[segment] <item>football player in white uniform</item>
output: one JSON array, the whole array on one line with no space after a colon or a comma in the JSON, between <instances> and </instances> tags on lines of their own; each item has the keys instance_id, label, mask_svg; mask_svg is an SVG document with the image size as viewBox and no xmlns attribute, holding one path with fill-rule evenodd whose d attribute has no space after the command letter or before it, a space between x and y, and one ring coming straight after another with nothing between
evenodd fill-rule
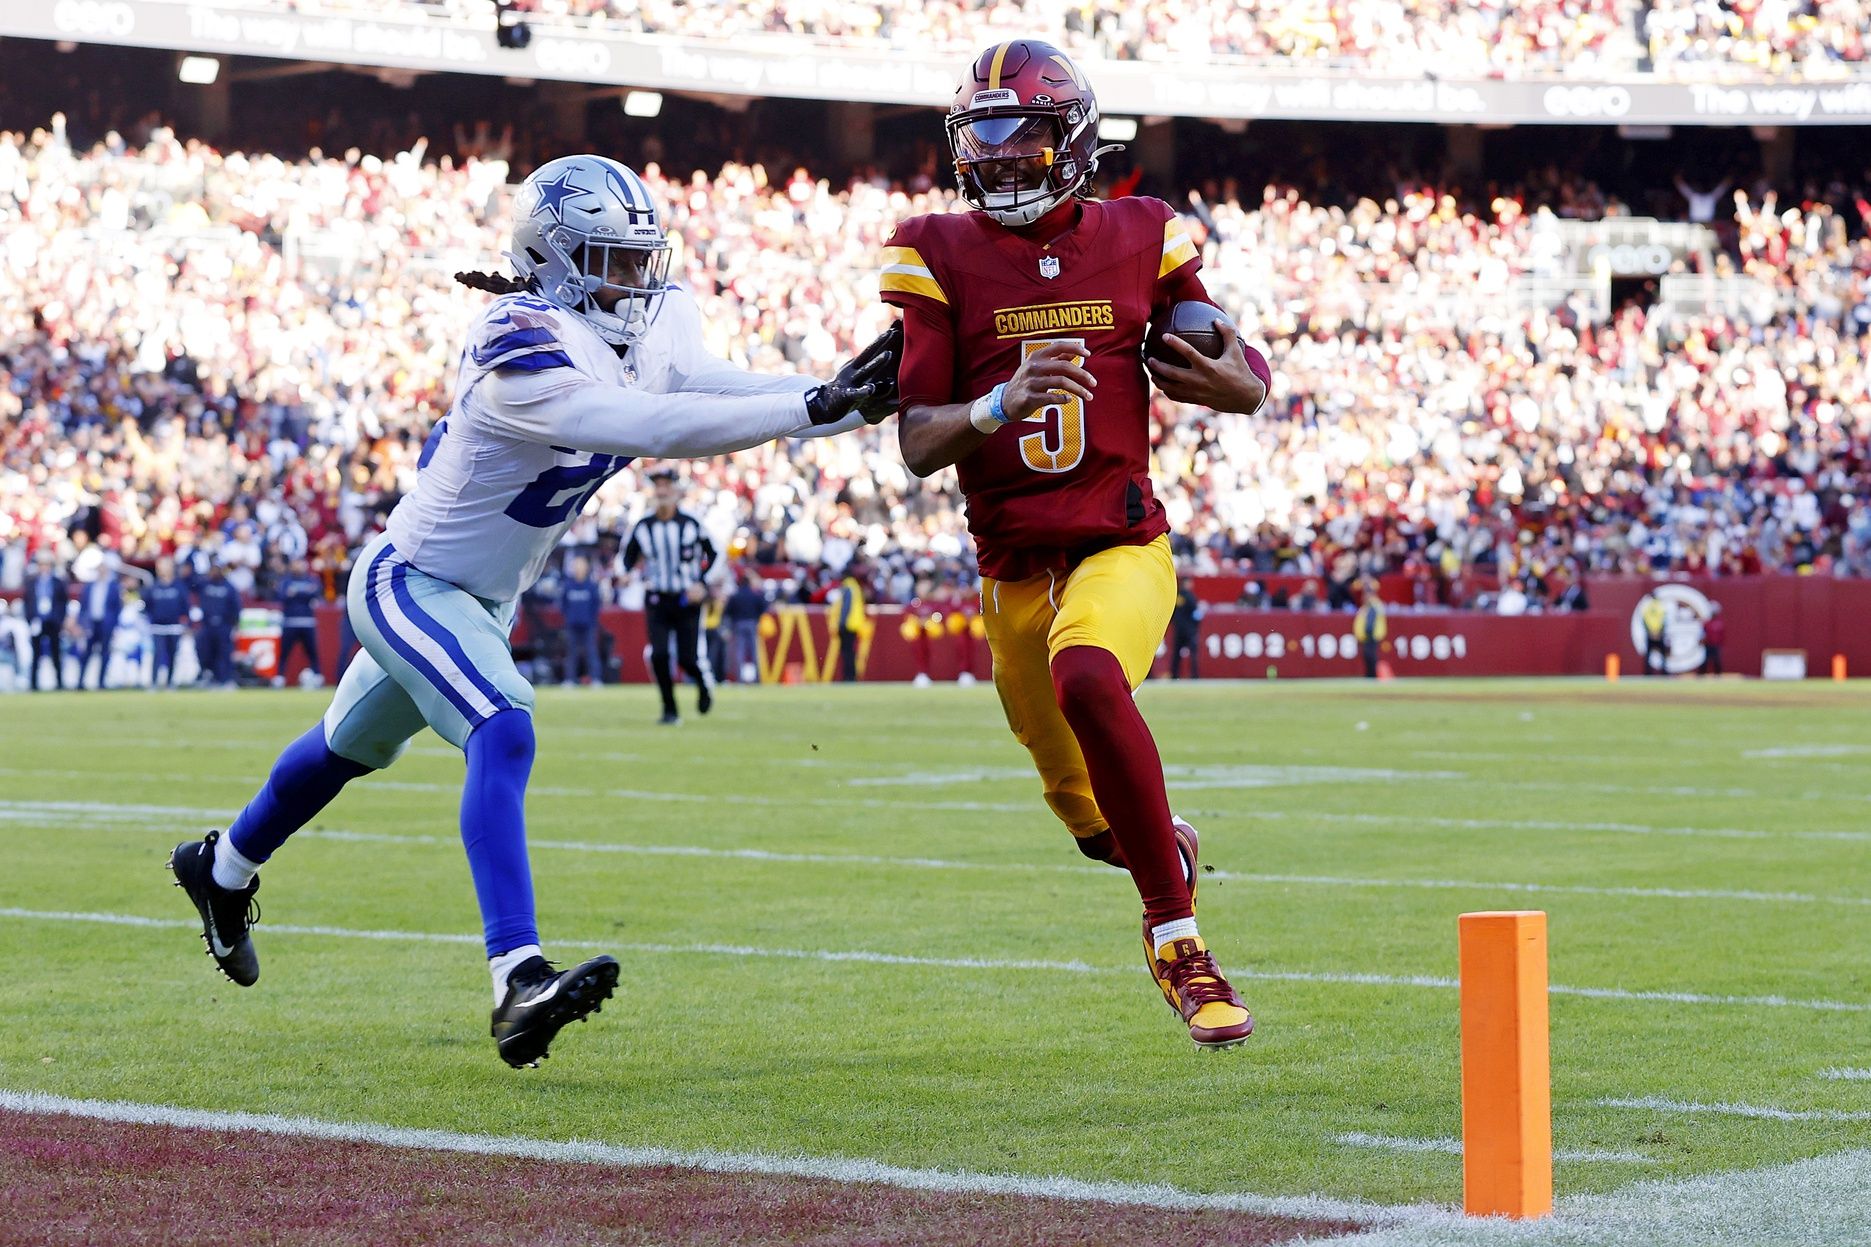
<instances>
[{"instance_id":1,"label":"football player in white uniform","mask_svg":"<svg viewBox=\"0 0 1871 1247\"><path fill-rule=\"evenodd\" d=\"M261 789L226 830L177 846L168 864L200 913L209 952L227 977L245 987L259 976L250 934L259 866L355 778L390 765L425 724L465 752L467 768L459 821L483 920L494 998L492 1031L502 1058L514 1067L537 1064L560 1027L596 1011L618 982L619 965L606 955L559 972L541 954L524 832L523 801L534 753L533 690L512 661L507 637L519 595L535 581L562 534L600 486L634 457L700 457L730 452L784 436L821 436L879 421L895 409L898 335L887 332L830 380L749 374L709 355L702 347L698 310L688 293L668 282L669 242L650 192L632 170L607 158L585 155L556 159L531 174L518 194L511 260L519 280L463 273L461 281L501 292L471 329L452 406L421 449L416 487L394 509L385 532L361 550L348 590L348 614L363 648L345 674L321 723L286 748Z\"/></svg>"}]
</instances>

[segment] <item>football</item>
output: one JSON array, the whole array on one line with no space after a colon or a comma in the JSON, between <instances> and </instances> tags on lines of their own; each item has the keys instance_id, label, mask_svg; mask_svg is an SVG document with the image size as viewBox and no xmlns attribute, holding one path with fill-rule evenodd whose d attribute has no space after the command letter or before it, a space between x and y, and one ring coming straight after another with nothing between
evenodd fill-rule
<instances>
[{"instance_id":1,"label":"football","mask_svg":"<svg viewBox=\"0 0 1871 1247\"><path fill-rule=\"evenodd\" d=\"M1209 304L1197 301L1182 301L1173 305L1167 314L1151 324L1145 343L1145 359L1157 360L1178 367L1186 366L1186 358L1162 341L1164 335L1173 333L1209 359L1219 358L1223 349L1224 338L1214 325L1217 320L1234 324L1225 312Z\"/></svg>"}]
</instances>

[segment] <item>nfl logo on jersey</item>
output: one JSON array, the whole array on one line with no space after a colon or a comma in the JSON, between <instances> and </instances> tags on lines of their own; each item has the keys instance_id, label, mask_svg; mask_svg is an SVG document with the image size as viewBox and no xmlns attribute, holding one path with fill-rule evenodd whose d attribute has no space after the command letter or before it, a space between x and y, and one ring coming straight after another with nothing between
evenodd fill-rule
<instances>
[{"instance_id":1,"label":"nfl logo on jersey","mask_svg":"<svg viewBox=\"0 0 1871 1247\"><path fill-rule=\"evenodd\" d=\"M1055 279L1059 276L1061 269L1061 262L1057 256L1045 256L1040 259L1038 265L1041 276L1047 279Z\"/></svg>"}]
</instances>

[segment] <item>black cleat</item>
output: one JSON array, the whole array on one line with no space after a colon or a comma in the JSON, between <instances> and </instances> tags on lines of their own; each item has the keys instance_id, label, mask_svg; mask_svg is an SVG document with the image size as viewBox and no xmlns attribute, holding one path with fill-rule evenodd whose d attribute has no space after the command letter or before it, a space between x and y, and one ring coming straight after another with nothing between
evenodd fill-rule
<instances>
[{"instance_id":1,"label":"black cleat","mask_svg":"<svg viewBox=\"0 0 1871 1247\"><path fill-rule=\"evenodd\" d=\"M714 699L712 685L705 681L698 684L697 707L698 714L707 715L712 708Z\"/></svg>"},{"instance_id":2,"label":"black cleat","mask_svg":"<svg viewBox=\"0 0 1871 1247\"><path fill-rule=\"evenodd\" d=\"M491 1031L503 1060L514 1068L536 1067L548 1054L547 1048L563 1026L600 1011L602 1002L612 996L619 978L619 963L611 956L599 956L560 972L542 957L533 957L511 971L504 1000L493 1012Z\"/></svg>"},{"instance_id":3,"label":"black cleat","mask_svg":"<svg viewBox=\"0 0 1871 1247\"><path fill-rule=\"evenodd\" d=\"M222 833L211 830L203 840L186 842L176 847L166 865L175 874L175 885L182 888L194 904L203 923L203 940L220 971L237 985L252 986L259 977L258 958L250 937L250 927L260 919L260 910L254 898L260 884L257 876L245 890L234 891L222 887L213 880L214 846Z\"/></svg>"},{"instance_id":4,"label":"black cleat","mask_svg":"<svg viewBox=\"0 0 1871 1247\"><path fill-rule=\"evenodd\" d=\"M659 725L668 726L679 725L680 721L679 716L673 713L664 713L659 720Z\"/></svg>"}]
</instances>

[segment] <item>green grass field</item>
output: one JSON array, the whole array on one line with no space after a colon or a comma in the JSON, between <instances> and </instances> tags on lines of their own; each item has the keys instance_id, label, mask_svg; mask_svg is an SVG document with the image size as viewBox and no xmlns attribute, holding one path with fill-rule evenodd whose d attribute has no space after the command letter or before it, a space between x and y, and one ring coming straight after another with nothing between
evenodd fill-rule
<instances>
[{"instance_id":1,"label":"green grass field","mask_svg":"<svg viewBox=\"0 0 1871 1247\"><path fill-rule=\"evenodd\" d=\"M1172 804L1204 831L1203 929L1260 1020L1260 1034L1233 1053L1196 1053L1140 967L1136 897L1126 876L1086 863L1046 812L989 688L729 689L713 717L658 729L650 690L542 691L531 825L547 953L620 946L620 998L589 1026L567 1032L541 1071L502 1067L486 1034L488 991L468 873L454 830L460 755L426 733L391 773L357 783L264 872L261 983L243 992L218 978L189 930L98 921L97 914L189 919L162 866L169 848L243 803L279 748L323 710L322 694L24 695L0 703L0 908L6 958L0 1089L563 1139L868 1159L976 1171L1172 1183L1192 1190L1454 1203L1461 1197L1459 1156L1345 1144L1348 1133L1432 1141L1460 1133L1454 936L1461 911L1547 909L1556 986L1551 1013L1556 1147L1631 1155L1558 1163L1562 1194L1780 1162L1867 1145L1871 1082L1821 1074L1871 1065L1871 698L1854 685L1441 682L1147 686L1140 698L1172 770ZM1644 1098L1820 1111L1794 1121L1605 1104ZM464 942L361 937L361 932L464 934Z\"/></svg>"}]
</instances>

